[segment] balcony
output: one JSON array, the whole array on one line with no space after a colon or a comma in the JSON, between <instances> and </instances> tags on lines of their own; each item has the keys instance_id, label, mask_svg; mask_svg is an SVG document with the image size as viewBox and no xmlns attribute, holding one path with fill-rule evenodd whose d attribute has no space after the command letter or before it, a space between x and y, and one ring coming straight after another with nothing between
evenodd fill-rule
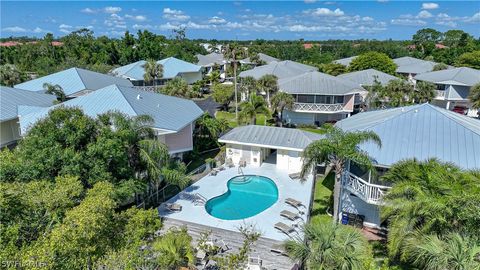
<instances>
[{"instance_id":1,"label":"balcony","mask_svg":"<svg viewBox=\"0 0 480 270\"><path fill-rule=\"evenodd\" d=\"M345 108L344 104L332 104L310 103L300 103L296 102L293 106L293 110L297 112L311 112L328 113L332 113L346 111L350 111Z\"/></svg>"},{"instance_id":2,"label":"balcony","mask_svg":"<svg viewBox=\"0 0 480 270\"><path fill-rule=\"evenodd\" d=\"M384 204L382 198L388 191L391 187L373 184L369 183L357 176L349 172L345 172L343 179L343 187L345 188L366 202L370 204L380 205Z\"/></svg>"},{"instance_id":3,"label":"balcony","mask_svg":"<svg viewBox=\"0 0 480 270\"><path fill-rule=\"evenodd\" d=\"M435 99L445 100L446 96L446 91L444 90L435 90Z\"/></svg>"}]
</instances>

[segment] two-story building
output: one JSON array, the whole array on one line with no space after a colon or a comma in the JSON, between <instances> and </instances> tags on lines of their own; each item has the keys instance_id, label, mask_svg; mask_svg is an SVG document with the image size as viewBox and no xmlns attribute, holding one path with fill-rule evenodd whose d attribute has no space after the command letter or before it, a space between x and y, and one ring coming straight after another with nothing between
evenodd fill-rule
<instances>
[{"instance_id":1,"label":"two-story building","mask_svg":"<svg viewBox=\"0 0 480 270\"><path fill-rule=\"evenodd\" d=\"M480 70L466 67L457 68L437 71L420 74L416 76L414 80L430 82L435 84L437 88L435 98L432 103L436 105L440 106L449 110L454 110L472 117L478 117L478 109L473 109L468 98L470 92L470 88L474 85L480 83Z\"/></svg>"},{"instance_id":2,"label":"two-story building","mask_svg":"<svg viewBox=\"0 0 480 270\"><path fill-rule=\"evenodd\" d=\"M364 225L372 227L380 227L382 223L380 212L380 207L383 203L383 197L392 186L379 179L391 166L400 161L410 159L422 161L435 158L443 162L450 162L464 169L480 169L480 120L468 117L430 104L424 104L360 113L336 123L336 126L346 131L374 131L380 138L383 144L380 148L372 143L365 143L359 146L361 150L367 152L374 164L375 172L367 171L352 163L348 164L348 168L342 180L342 192L340 202L342 212L365 216Z\"/></svg>"},{"instance_id":3,"label":"two-story building","mask_svg":"<svg viewBox=\"0 0 480 270\"><path fill-rule=\"evenodd\" d=\"M282 113L282 119L288 123L295 124L321 125L326 122L335 122L347 117L354 111L355 103L359 103L363 100L361 96L366 94L366 90L356 83L323 73L314 71L305 73L295 76L278 80L279 91L285 92L293 95L295 102L292 109L286 110Z\"/></svg>"},{"instance_id":4,"label":"two-story building","mask_svg":"<svg viewBox=\"0 0 480 270\"><path fill-rule=\"evenodd\" d=\"M193 133L195 120L201 116L203 112L193 101L185 99L144 91L131 87L125 87L116 85L112 85L91 93L48 108L38 108L25 115L20 115L20 126L22 135L27 134L29 129L34 123L48 115L49 111L59 106L81 108L85 114L95 118L100 114L115 111L123 113L129 116L147 115L153 117L153 123L151 127L154 129L157 139L168 146L169 153L173 156L182 157L183 153L193 149Z\"/></svg>"},{"instance_id":5,"label":"two-story building","mask_svg":"<svg viewBox=\"0 0 480 270\"><path fill-rule=\"evenodd\" d=\"M226 73L228 65L231 62L227 59L226 59L222 53L213 52L206 55L198 54L196 56L198 61L197 64L198 65L202 67L205 74L207 75L211 74L214 70L218 70L220 74L220 78L223 80L226 79Z\"/></svg>"}]
</instances>

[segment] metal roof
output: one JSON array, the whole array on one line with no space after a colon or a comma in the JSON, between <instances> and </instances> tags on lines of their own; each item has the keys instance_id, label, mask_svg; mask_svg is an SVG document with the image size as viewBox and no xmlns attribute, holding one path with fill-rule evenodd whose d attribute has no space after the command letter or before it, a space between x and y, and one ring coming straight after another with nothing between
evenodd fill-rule
<instances>
[{"instance_id":1,"label":"metal roof","mask_svg":"<svg viewBox=\"0 0 480 270\"><path fill-rule=\"evenodd\" d=\"M353 57L344 58L332 61L335 63L340 64L346 66L348 66L351 62L353 60L358 56L351 56Z\"/></svg>"},{"instance_id":2,"label":"metal roof","mask_svg":"<svg viewBox=\"0 0 480 270\"><path fill-rule=\"evenodd\" d=\"M358 71L342 74L336 77L351 81L359 85L366 86L370 86L374 84L375 79L383 85L387 85L390 81L400 79L400 78L391 75L374 69L368 69L364 70Z\"/></svg>"},{"instance_id":3,"label":"metal roof","mask_svg":"<svg viewBox=\"0 0 480 270\"><path fill-rule=\"evenodd\" d=\"M336 126L348 131L366 130L375 132L381 138L382 144L381 149L372 143L361 144L360 148L368 153L378 165L390 166L399 161L413 158L424 161L430 158L436 158L444 162L451 162L464 169L480 169L480 120L469 117L425 103L423 104L383 110L360 113L337 122Z\"/></svg>"},{"instance_id":4,"label":"metal roof","mask_svg":"<svg viewBox=\"0 0 480 270\"><path fill-rule=\"evenodd\" d=\"M202 67L173 57L171 57L157 61L157 62L163 66L163 77L161 78L168 79L173 78L183 73L187 73L200 72ZM145 60L140 60L140 61L116 68L111 72L116 76L117 76L134 80L144 80L144 75L145 73L144 66L146 62Z\"/></svg>"},{"instance_id":5,"label":"metal roof","mask_svg":"<svg viewBox=\"0 0 480 270\"><path fill-rule=\"evenodd\" d=\"M221 105L216 102L215 102L211 95L209 97L205 99L193 100L198 107L203 111L208 113L210 116L215 117L215 114L217 110L220 106Z\"/></svg>"},{"instance_id":6,"label":"metal roof","mask_svg":"<svg viewBox=\"0 0 480 270\"><path fill-rule=\"evenodd\" d=\"M131 116L148 115L152 117L154 121L153 128L171 131L178 131L195 120L204 113L193 101L151 92L142 91L131 87L125 87L116 85L112 85L86 95L70 100L58 105L43 109L33 113L20 117L20 125L23 133L29 126L47 115L50 110L59 106L74 107L80 107L88 116L95 117L99 114L105 113L109 111L119 111Z\"/></svg>"},{"instance_id":7,"label":"metal roof","mask_svg":"<svg viewBox=\"0 0 480 270\"><path fill-rule=\"evenodd\" d=\"M317 71L317 68L307 65L292 61L288 60L284 61L276 62L271 62L270 64L259 66L249 70L241 72L239 76L243 78L246 77L252 77L259 80L262 76L269 74L274 75L279 79L286 78L302 74L306 72Z\"/></svg>"},{"instance_id":8,"label":"metal roof","mask_svg":"<svg viewBox=\"0 0 480 270\"><path fill-rule=\"evenodd\" d=\"M279 149L302 151L311 143L316 140L323 139L323 135L297 129L253 125L249 125L247 126L237 127L219 138L219 142L226 143L249 145Z\"/></svg>"},{"instance_id":9,"label":"metal roof","mask_svg":"<svg viewBox=\"0 0 480 270\"><path fill-rule=\"evenodd\" d=\"M32 91L44 92L43 84L48 83L61 86L64 92L67 96L71 96L79 92L87 90L92 91L114 84L125 86L133 86L130 81L125 79L83 69L77 68L72 68L65 70L15 85L16 88Z\"/></svg>"},{"instance_id":10,"label":"metal roof","mask_svg":"<svg viewBox=\"0 0 480 270\"><path fill-rule=\"evenodd\" d=\"M438 64L436 62L419 59L406 56L408 57L402 57L393 59L394 62L397 66L396 72L399 73L418 74L432 71L434 66ZM448 66L449 69L452 66Z\"/></svg>"},{"instance_id":11,"label":"metal roof","mask_svg":"<svg viewBox=\"0 0 480 270\"><path fill-rule=\"evenodd\" d=\"M315 71L313 72L309 72L293 77L278 80L278 85L280 90L291 94L308 94L331 95L343 95L365 91L362 87L357 84L350 81L320 72Z\"/></svg>"},{"instance_id":12,"label":"metal roof","mask_svg":"<svg viewBox=\"0 0 480 270\"><path fill-rule=\"evenodd\" d=\"M212 53L206 55L198 54L196 56L198 60L198 61L197 65L206 67L216 65L214 64L221 65L222 65L226 63L227 61L224 57L224 55L219 53L212 52Z\"/></svg>"},{"instance_id":13,"label":"metal roof","mask_svg":"<svg viewBox=\"0 0 480 270\"><path fill-rule=\"evenodd\" d=\"M5 121L9 120L14 119L18 116L18 106L23 105L33 106L40 107L48 107L53 105L53 103L56 99L56 97L52 95L32 92L30 91L13 88L2 86L0 86L0 121Z\"/></svg>"},{"instance_id":14,"label":"metal roof","mask_svg":"<svg viewBox=\"0 0 480 270\"><path fill-rule=\"evenodd\" d=\"M259 59L267 64L268 64L275 61L276 62L280 61L280 60L276 58L263 53L258 53ZM253 63L250 61L250 57L249 57L239 61L242 63L249 64Z\"/></svg>"},{"instance_id":15,"label":"metal roof","mask_svg":"<svg viewBox=\"0 0 480 270\"><path fill-rule=\"evenodd\" d=\"M417 80L426 81L439 84L464 85L462 86L472 86L480 82L480 71L472 68L466 67L458 67L460 68L449 69L429 72L418 75L414 77Z\"/></svg>"}]
</instances>

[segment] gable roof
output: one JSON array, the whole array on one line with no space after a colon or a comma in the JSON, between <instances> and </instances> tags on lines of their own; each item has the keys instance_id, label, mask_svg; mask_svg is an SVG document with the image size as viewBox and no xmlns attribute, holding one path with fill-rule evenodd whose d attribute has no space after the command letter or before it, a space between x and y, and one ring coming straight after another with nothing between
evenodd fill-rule
<instances>
[{"instance_id":1,"label":"gable roof","mask_svg":"<svg viewBox=\"0 0 480 270\"><path fill-rule=\"evenodd\" d=\"M323 135L297 129L252 125L248 125L246 126L236 127L221 137L218 141L224 143L228 143L249 145L279 149L302 151L311 143L316 140L323 139Z\"/></svg>"},{"instance_id":2,"label":"gable roof","mask_svg":"<svg viewBox=\"0 0 480 270\"><path fill-rule=\"evenodd\" d=\"M315 71L307 72L296 76L278 80L278 85L280 90L291 94L309 94L332 95L342 95L361 92L365 91L362 87L357 84L347 80L323 73Z\"/></svg>"},{"instance_id":3,"label":"gable roof","mask_svg":"<svg viewBox=\"0 0 480 270\"><path fill-rule=\"evenodd\" d=\"M173 57L169 57L156 62L163 66L163 79L170 79L175 77L180 74L185 73L200 72L202 67ZM116 68L111 72L117 76L134 80L144 80L144 76L145 72L144 66L146 62L145 60L141 60L136 62L123 66Z\"/></svg>"},{"instance_id":4,"label":"gable roof","mask_svg":"<svg viewBox=\"0 0 480 270\"><path fill-rule=\"evenodd\" d=\"M72 107L80 107L88 116L95 117L99 114L105 113L109 111L118 111L126 114L130 116L147 115L151 116L154 121L153 128L169 131L177 132L201 116L203 112L193 101L151 92L142 91L131 87L125 87L116 85L112 85L86 95L70 100L58 105L43 109L20 118L20 125L23 133L29 126L47 115L50 110L59 106Z\"/></svg>"},{"instance_id":5,"label":"gable roof","mask_svg":"<svg viewBox=\"0 0 480 270\"><path fill-rule=\"evenodd\" d=\"M281 60L263 53L258 53L259 59L267 64L268 64L275 61L277 62ZM239 61L242 63L250 64L252 63L250 59L250 57L248 57Z\"/></svg>"},{"instance_id":6,"label":"gable roof","mask_svg":"<svg viewBox=\"0 0 480 270\"><path fill-rule=\"evenodd\" d=\"M444 162L451 162L464 169L480 169L480 120L469 117L425 103L418 105L360 113L337 122L336 126L347 131L373 131L381 138L382 144L381 149L371 143L361 144L360 148L368 153L378 165L390 166L399 161L413 158L424 161L430 158L436 158Z\"/></svg>"},{"instance_id":7,"label":"gable roof","mask_svg":"<svg viewBox=\"0 0 480 270\"><path fill-rule=\"evenodd\" d=\"M226 63L227 61L224 57L224 55L220 53L217 53L213 52L211 53L206 55L198 54L196 56L198 60L197 65L206 67L208 66L212 66L216 64L218 65L222 65Z\"/></svg>"},{"instance_id":8,"label":"gable roof","mask_svg":"<svg viewBox=\"0 0 480 270\"><path fill-rule=\"evenodd\" d=\"M432 61L424 60L406 56L407 57L402 57L393 59L394 62L397 66L396 72L401 73L418 74L432 71L435 65L439 64L437 63ZM447 67L451 68L451 65Z\"/></svg>"},{"instance_id":9,"label":"gable roof","mask_svg":"<svg viewBox=\"0 0 480 270\"><path fill-rule=\"evenodd\" d=\"M25 105L29 106L44 107L48 107L53 105L53 103L56 99L56 97L52 95L32 92L30 91L13 88L2 86L0 86L0 121L5 121L9 120L14 119L19 115L18 110L18 106Z\"/></svg>"},{"instance_id":10,"label":"gable roof","mask_svg":"<svg viewBox=\"0 0 480 270\"><path fill-rule=\"evenodd\" d=\"M348 65L358 56L351 56L353 57L344 58L335 60L332 62L346 66L350 66Z\"/></svg>"},{"instance_id":11,"label":"gable roof","mask_svg":"<svg viewBox=\"0 0 480 270\"><path fill-rule=\"evenodd\" d=\"M92 71L74 67L55 73L32 80L19 84L15 85L15 88L39 92L44 92L43 84L48 83L61 86L64 92L68 96L75 96L85 91L93 91L114 84L125 86L133 86L129 80L112 76Z\"/></svg>"},{"instance_id":12,"label":"gable roof","mask_svg":"<svg viewBox=\"0 0 480 270\"><path fill-rule=\"evenodd\" d=\"M239 75L242 78L251 76L256 79L259 79L263 76L268 74L275 75L279 79L286 78L312 71L317 71L317 68L307 65L292 61L287 60L285 61L276 62L274 61L269 64L261 66L256 67L252 69L241 72Z\"/></svg>"},{"instance_id":13,"label":"gable roof","mask_svg":"<svg viewBox=\"0 0 480 270\"><path fill-rule=\"evenodd\" d=\"M417 80L426 81L439 84L464 85L462 86L472 86L480 82L480 71L472 68L466 67L460 67L456 68L436 71L429 72L417 75L414 78Z\"/></svg>"},{"instance_id":14,"label":"gable roof","mask_svg":"<svg viewBox=\"0 0 480 270\"><path fill-rule=\"evenodd\" d=\"M209 96L209 97L205 99L193 100L198 107L203 111L208 113L211 117L214 117L217 110L220 106L221 105L216 102L215 102L212 96Z\"/></svg>"},{"instance_id":15,"label":"gable roof","mask_svg":"<svg viewBox=\"0 0 480 270\"><path fill-rule=\"evenodd\" d=\"M339 78L345 79L355 83L359 85L363 85L370 86L374 84L376 78L382 85L387 85L390 81L398 79L400 78L398 78L389 74L373 69L367 69L365 70L357 71L343 74L336 76Z\"/></svg>"}]
</instances>

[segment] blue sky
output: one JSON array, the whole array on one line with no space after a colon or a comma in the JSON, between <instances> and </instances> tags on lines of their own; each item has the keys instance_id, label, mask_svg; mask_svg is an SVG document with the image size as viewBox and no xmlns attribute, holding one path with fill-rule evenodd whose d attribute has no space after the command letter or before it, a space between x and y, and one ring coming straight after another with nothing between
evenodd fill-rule
<instances>
[{"instance_id":1,"label":"blue sky","mask_svg":"<svg viewBox=\"0 0 480 270\"><path fill-rule=\"evenodd\" d=\"M463 29L476 37L480 37L480 1L390 1L386 0L372 1L317 1L313 0L297 1L249 1L245 2L233 1L214 2L194 1L135 2L123 1L109 2L105 1L51 2L42 1L28 2L11 2L1 0L1 36L43 36L47 32L60 36L82 27L88 28L94 31L96 35L105 35L118 38L127 30L135 32L140 29L144 29L169 36L173 29L183 26L187 28L188 38L223 39L296 39L303 38L307 40L376 38L377 39L409 39L418 29L429 27L442 31L453 29Z\"/></svg>"}]
</instances>

